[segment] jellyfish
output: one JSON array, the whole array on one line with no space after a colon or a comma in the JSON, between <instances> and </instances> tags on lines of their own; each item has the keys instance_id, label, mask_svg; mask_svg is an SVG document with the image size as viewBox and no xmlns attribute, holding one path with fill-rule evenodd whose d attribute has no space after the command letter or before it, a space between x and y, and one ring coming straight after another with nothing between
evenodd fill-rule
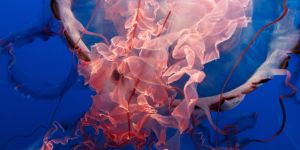
<instances>
[{"instance_id":1,"label":"jellyfish","mask_svg":"<svg viewBox=\"0 0 300 150\"><path fill-rule=\"evenodd\" d=\"M191 136L196 149L238 149L252 142L266 142L272 140L284 130L286 114L283 102L285 98L292 97L297 93L297 89L291 82L292 74L287 68L290 55L296 55L300 52L296 44L299 40L298 20L300 3L292 0L282 0L278 2L271 2L267 0L200 0L133 0L51 0L51 7L54 16L63 28L57 32L50 32L47 36L60 34L65 40L74 56L78 58L77 70L84 79L84 83L96 92L92 97L92 103L88 111L84 113L70 134L58 121L51 120L52 125L43 138L41 149L46 150L61 146L67 149L107 149L122 148L130 146L136 149L180 149L181 138L187 134ZM272 137L265 139L247 139L235 142L236 134L253 127L251 122L255 122L256 114L241 117L231 124L224 127L219 126L220 113L233 109L241 103L246 95L278 75L285 76L285 85L290 89L290 93L280 96L279 100L282 111L282 124ZM208 125L216 133L215 142L209 139L210 134L204 125ZM68 80L63 91L70 87ZM266 3L270 7L264 8L261 3ZM60 133L64 135L60 138L54 136ZM266 9L272 13L265 14ZM217 135L223 135L222 139Z\"/></svg>"},{"instance_id":2,"label":"jellyfish","mask_svg":"<svg viewBox=\"0 0 300 150\"><path fill-rule=\"evenodd\" d=\"M156 140L154 145L158 149L179 149L178 141L182 134L192 129L194 125L191 120L200 120L205 117L211 126L217 133L225 135L229 133L218 127L211 116L211 110L222 111L234 108L242 101L245 95L276 75L286 75L286 83L293 91L292 96L297 90L289 81L291 75L284 65L293 46L299 38L293 25L288 28L283 28L283 19L293 22L293 18L287 17L295 12L288 13L287 1L282 2L280 15L261 28L256 33L250 32L256 28L251 26L252 16L257 8L253 9L254 0L231 0L215 1L207 0L200 2L196 0L182 1L135 0L121 1L106 1L98 0L86 2L80 1L59 0L52 3L55 16L61 21L64 27L64 33L72 48L74 53L79 59L78 70L85 79L86 84L96 91L91 108L84 116L80 122L80 129L88 126L92 127L96 133L103 132L108 147L117 147L127 144L133 144L136 148L141 149L146 145L148 137L153 136ZM277 34L270 43L270 49L256 48L252 47L259 35L268 28L276 25L273 34ZM244 49L233 46L238 42L249 42ZM166 133L169 128L175 129L175 134L171 137L167 137ZM88 146L97 146L94 142L89 142ZM231 78L239 79L229 83ZM48 139L43 147L47 149ZM252 53L260 53L261 58ZM250 41L247 37L253 37ZM283 42L287 44L277 45ZM251 52L247 53L251 48Z\"/></svg>"}]
</instances>

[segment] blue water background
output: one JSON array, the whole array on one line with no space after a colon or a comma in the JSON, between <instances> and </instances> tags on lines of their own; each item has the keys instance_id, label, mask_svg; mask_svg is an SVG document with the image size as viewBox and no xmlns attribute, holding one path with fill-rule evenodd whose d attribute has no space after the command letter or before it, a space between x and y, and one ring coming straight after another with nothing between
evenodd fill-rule
<instances>
[{"instance_id":1,"label":"blue water background","mask_svg":"<svg viewBox=\"0 0 300 150\"><path fill-rule=\"evenodd\" d=\"M70 126L86 112L91 104L91 96L93 93L88 87L83 85L83 79L76 74L76 60L66 45L64 40L58 36L54 36L47 40L37 39L32 42L21 47L16 46L14 50L14 54L16 58L15 62L11 62L11 58L7 50L1 49L0 54L0 149L5 147L7 150L30 149L37 149L39 146L46 131L43 127L36 128L41 125L47 128L57 107L57 111L53 119ZM256 138L268 138L278 129L281 123L281 113L278 98L282 93L290 92L284 85L284 77L275 77L275 78L247 96L243 102L236 108L221 115L222 120L231 120L240 116L250 114L256 112L258 117L254 128L243 133L243 135ZM49 17L50 13L49 1L37 0L0 0L0 39L18 33L25 33L29 28L37 26ZM266 143L253 143L246 147L247 150L259 150L267 149L282 150L286 149L293 150L300 149L300 110L299 93L295 98L288 99L284 102L286 107L287 115L287 122L284 132L273 141ZM34 86L34 97L30 93L33 91L22 92L15 83L21 83L29 87ZM298 56L292 56L292 60L290 64L290 69L296 71L299 67ZM192 145L188 142L182 144L182 148L187 149L193 149ZM299 89L300 83L296 75L293 81ZM262 18L272 14L272 12L266 12ZM269 6L266 4L262 4L261 9ZM10 64L14 65L8 71ZM291 2L298 3L296 0Z\"/></svg>"}]
</instances>

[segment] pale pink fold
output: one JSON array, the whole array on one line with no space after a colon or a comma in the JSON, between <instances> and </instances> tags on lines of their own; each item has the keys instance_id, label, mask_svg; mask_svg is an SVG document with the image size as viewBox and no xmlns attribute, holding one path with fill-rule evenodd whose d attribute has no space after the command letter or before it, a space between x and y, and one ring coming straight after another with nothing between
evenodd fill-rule
<instances>
[{"instance_id":1,"label":"pale pink fold","mask_svg":"<svg viewBox=\"0 0 300 150\"><path fill-rule=\"evenodd\" d=\"M90 112L86 114L82 124L103 130L107 139L116 143L122 143L134 138L141 140L149 136L153 131L157 139L156 148L179 149L179 145L175 142L179 139L181 134L191 127L191 118L196 105L200 108L196 114L206 116L214 128L221 132L213 123L208 109L213 102L200 102L197 90L197 85L202 83L206 75L203 70L207 63L217 60L220 56L219 44L231 38L237 30L247 26L250 19L247 14L251 6L251 0L103 0L102 7L105 19L111 21L118 34L110 39L109 44L102 42L94 44L91 48L91 62L79 65L81 74L85 77L87 83L98 93L93 98L93 103ZM172 87L185 75L189 76L182 89ZM172 138L168 139L165 131L169 128L174 128L179 131ZM182 94L182 100L175 100L174 92Z\"/></svg>"}]
</instances>

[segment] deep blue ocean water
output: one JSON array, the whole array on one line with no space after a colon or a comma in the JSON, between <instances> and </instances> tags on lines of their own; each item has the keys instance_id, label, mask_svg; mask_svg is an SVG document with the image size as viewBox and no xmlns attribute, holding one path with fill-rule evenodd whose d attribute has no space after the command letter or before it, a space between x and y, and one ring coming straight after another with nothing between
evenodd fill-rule
<instances>
[{"instance_id":1,"label":"deep blue ocean water","mask_svg":"<svg viewBox=\"0 0 300 150\"><path fill-rule=\"evenodd\" d=\"M38 149L47 130L53 121L57 121L62 123L66 126L73 126L88 109L91 104L91 97L94 92L87 86L83 86L83 78L78 75L76 69L76 60L68 48L64 40L59 36L51 36L48 40L42 37L34 39L30 43L30 36L39 34L34 32L41 30L46 22L51 17L49 1L45 0L0 0L0 40L5 38L14 37L16 42L12 45L13 49L13 56L8 49L0 49L0 149L12 150L31 149ZM252 128L242 133L242 136L257 138L268 138L278 129L281 123L281 112L278 97L282 94L290 91L284 85L284 77L280 76L273 79L264 85L248 95L240 105L234 109L221 114L221 120L233 120L243 115L257 114L257 119ZM245 147L246 150L261 150L265 149L282 150L295 150L300 149L300 95L298 94L294 97L284 101L287 115L287 122L283 133L270 142L264 143L252 143ZM289 67L294 73L292 82L300 89L299 70L300 64L299 56L293 54ZM55 31L59 30L59 23L51 23L51 30ZM184 142L181 149L193 149L189 142ZM300 4L295 0L293 0L294 4Z\"/></svg>"}]
</instances>

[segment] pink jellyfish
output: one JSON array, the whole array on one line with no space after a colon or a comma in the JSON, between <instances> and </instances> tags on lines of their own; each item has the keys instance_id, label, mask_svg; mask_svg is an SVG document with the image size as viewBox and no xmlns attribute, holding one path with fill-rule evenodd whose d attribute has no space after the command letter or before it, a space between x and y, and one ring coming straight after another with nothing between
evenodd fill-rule
<instances>
[{"instance_id":1,"label":"pink jellyfish","mask_svg":"<svg viewBox=\"0 0 300 150\"><path fill-rule=\"evenodd\" d=\"M220 59L223 51L219 48L220 44L236 37L239 32L248 27L251 20L252 0L200 0L141 0L95 0L84 2L76 0L56 0L52 4L55 15L62 23L64 27L64 33L74 53L79 59L78 70L85 79L86 84L97 92L93 97L93 103L89 110L80 121L79 133L84 134L84 128L88 126L93 128L97 134L103 133L108 147L115 147L131 144L141 150L152 135L157 139L154 146L158 149L179 149L180 136L193 128L193 120L199 120L195 122L200 125L201 119L206 118L214 130L221 134L228 134L225 130L218 128L211 116L211 110L223 110L230 109L238 105L246 94L253 90L271 76L280 74L289 76L288 70L276 69L287 57L287 51L278 51L270 53L267 60L259 67L257 72L244 84L237 88L225 91L226 86L236 66L232 70L220 94L202 97L198 95L197 86L202 84L207 76L205 69L208 64ZM266 28L280 21L288 13L284 2L284 11L279 18L263 27L254 37L236 63L237 65L259 34ZM49 131L44 141L43 149L51 149L56 142L47 138L55 129ZM90 140L86 140L82 143L91 149L96 149L97 145ZM166 131L171 128L177 131L172 137L167 138ZM87 12L83 12L84 7L90 8ZM83 39L88 36L97 40ZM278 61L269 61L276 57ZM66 138L61 144L67 143ZM230 48L223 53L230 52ZM218 76L228 76L220 74ZM77 3L77 7L73 6Z\"/></svg>"}]
</instances>

